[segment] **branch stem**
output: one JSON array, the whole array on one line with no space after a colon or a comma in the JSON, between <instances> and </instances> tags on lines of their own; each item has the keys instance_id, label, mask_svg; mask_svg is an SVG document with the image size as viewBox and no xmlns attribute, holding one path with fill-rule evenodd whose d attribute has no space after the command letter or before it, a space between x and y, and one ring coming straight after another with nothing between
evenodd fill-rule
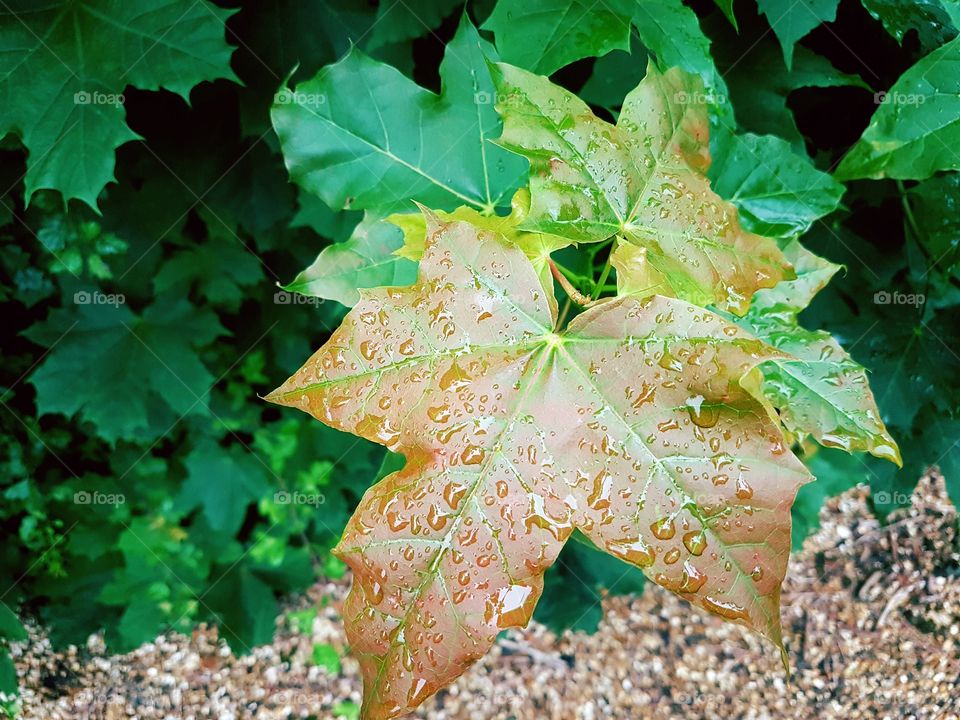
<instances>
[{"instance_id":1,"label":"branch stem","mask_svg":"<svg viewBox=\"0 0 960 720\"><path fill-rule=\"evenodd\" d=\"M574 287L551 258L549 264L550 270L554 277L564 290L569 298L574 302L583 307L589 307L594 304L595 300L583 294Z\"/></svg>"}]
</instances>

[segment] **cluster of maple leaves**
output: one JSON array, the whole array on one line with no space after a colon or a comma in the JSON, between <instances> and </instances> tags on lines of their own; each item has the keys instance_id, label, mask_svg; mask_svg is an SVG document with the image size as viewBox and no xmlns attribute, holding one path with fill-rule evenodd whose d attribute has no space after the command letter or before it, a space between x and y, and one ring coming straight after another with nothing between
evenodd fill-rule
<instances>
[{"instance_id":1,"label":"cluster of maple leaves","mask_svg":"<svg viewBox=\"0 0 960 720\"><path fill-rule=\"evenodd\" d=\"M343 569L325 553L383 453L363 441L344 453L340 434L248 401L305 352L299 343L345 311L334 303L278 306L267 274L320 237L334 240L286 289L356 307L311 365L272 399L304 407L326 422L394 449L406 464L369 493L339 547L357 578L347 625L367 671L367 717L400 714L461 671L501 628L524 623L539 595L541 576L565 540L584 539L701 606L779 639L775 595L785 568L791 499L807 475L794 453L822 480L798 494L799 537L824 495L869 479L877 507L896 503L927 463L939 463L954 495L960 485L957 231L960 2L851 3L774 0L691 8L679 0L582 0L476 2L467 7L497 49L479 34L454 0L405 3L111 0L8 1L0 10L5 48L1 227L20 242L3 247L4 297L30 345L6 361L10 460L3 490L9 576L25 578L6 604L38 607L58 642L79 642L98 628L120 649L209 617L237 648L269 641L278 593L299 590L313 577L303 530L323 553L325 572ZM616 584L594 572L608 557L569 541L540 602L538 619L567 623L590 612L571 598ZM17 683L4 639L26 636L13 611L0 610L0 692ZM283 477L327 499L321 511L275 502ZM885 418L902 446L906 469L873 401L864 371L829 333L799 326L803 310L809 326L830 327L868 368ZM72 493L94 486L123 491L123 508L76 506ZM413 82L434 83L439 39L448 37L436 95ZM117 303L78 304L79 293ZM809 121L827 115L829 137ZM579 99L540 75L577 89ZM183 434L153 450L176 427Z\"/></svg>"},{"instance_id":2,"label":"cluster of maple leaves","mask_svg":"<svg viewBox=\"0 0 960 720\"><path fill-rule=\"evenodd\" d=\"M712 190L708 178L710 124L702 79L677 68L661 73L651 62L641 83L625 97L615 125L600 118L581 99L544 77L500 62L481 80L488 49L466 18L447 50L445 95L435 96L410 84L398 94L391 69L354 52L296 91L327 98L321 110L298 103L274 106L274 121L292 177L334 205L355 202L369 213L349 243L330 247L290 287L303 292L334 293L354 307L322 348L267 400L301 409L329 426L372 440L404 456L407 463L366 492L336 551L352 568L354 583L343 612L351 644L364 669L364 717L393 717L411 710L485 654L501 629L526 625L543 588L543 575L574 530L697 606L753 629L781 646L779 595L790 548L790 508L798 488L813 478L790 447L802 438L900 463L899 449L880 418L864 371L828 333L801 328L796 317L839 268L790 240L782 243L743 229L736 208ZM600 244L609 256L593 297L579 292L551 252ZM425 133L474 133L474 151L425 161ZM337 101L347 76L365 81L378 123L357 122L369 109ZM478 117L449 117L453 93L473 94ZM418 137L396 131L420 114ZM332 287L346 273L355 295ZM560 311L554 279L569 295ZM376 193L364 191L369 174L378 178ZM565 323L572 300L579 312Z\"/></svg>"}]
</instances>

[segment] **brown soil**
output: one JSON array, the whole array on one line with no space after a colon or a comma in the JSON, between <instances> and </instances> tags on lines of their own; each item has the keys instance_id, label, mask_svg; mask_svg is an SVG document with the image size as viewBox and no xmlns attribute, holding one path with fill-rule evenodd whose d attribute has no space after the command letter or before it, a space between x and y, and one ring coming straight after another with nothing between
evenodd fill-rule
<instances>
[{"instance_id":1,"label":"brown soil","mask_svg":"<svg viewBox=\"0 0 960 720\"><path fill-rule=\"evenodd\" d=\"M666 591L650 586L640 598L604 600L605 618L597 635L567 633L559 639L537 624L513 633L453 686L428 702L417 717L439 720L538 720L666 718L960 718L960 567L956 511L946 498L942 478L932 475L922 480L911 507L896 513L883 527L868 509L867 490L858 488L829 503L822 513L822 527L793 558L783 594L783 620L793 675L788 682L777 652L746 631L699 612ZM23 717L38 720L148 718L334 718L337 704L360 701L358 666L347 654L337 675L309 663L314 642L346 646L336 609L347 589L344 584L319 584L290 609L330 600L314 621L311 634L303 635L281 618L273 644L235 657L212 630L198 630L191 638L172 634L120 657L105 654L97 637L85 647L55 654L39 631L14 649L23 687Z\"/></svg>"}]
</instances>

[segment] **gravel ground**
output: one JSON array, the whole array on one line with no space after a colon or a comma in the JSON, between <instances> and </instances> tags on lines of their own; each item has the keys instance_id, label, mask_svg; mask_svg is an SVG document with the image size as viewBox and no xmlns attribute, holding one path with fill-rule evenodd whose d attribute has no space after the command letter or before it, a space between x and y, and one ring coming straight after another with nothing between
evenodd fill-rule
<instances>
[{"instance_id":1,"label":"gravel ground","mask_svg":"<svg viewBox=\"0 0 960 720\"><path fill-rule=\"evenodd\" d=\"M536 623L501 640L491 653L450 688L429 701L416 717L438 720L572 720L655 718L960 718L960 563L956 511L947 498L941 477L933 474L922 480L910 507L898 512L882 527L869 510L867 489L852 490L822 509L822 527L793 558L783 593L783 619L793 675L787 680L777 652L744 630L692 609L672 594L650 585L640 598L604 600L605 618L597 634L567 633L558 638ZM319 584L289 606L291 611L325 603L307 634L300 634L293 623L281 617L273 643L238 658L217 638L215 629L199 629L190 637L169 634L126 655L107 655L96 636L86 646L55 653L37 628L14 651L23 686L23 717L36 720L148 718L266 719L355 717L360 691L358 666L347 653L337 674L309 662L314 643L346 647L337 611L346 591L346 584Z\"/></svg>"}]
</instances>

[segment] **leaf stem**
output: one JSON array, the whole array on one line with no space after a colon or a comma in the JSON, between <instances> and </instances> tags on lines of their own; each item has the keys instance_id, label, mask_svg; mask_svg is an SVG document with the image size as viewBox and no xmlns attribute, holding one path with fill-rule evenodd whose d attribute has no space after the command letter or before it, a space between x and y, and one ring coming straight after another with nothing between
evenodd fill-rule
<instances>
[{"instance_id":1,"label":"leaf stem","mask_svg":"<svg viewBox=\"0 0 960 720\"><path fill-rule=\"evenodd\" d=\"M573 283L582 285L585 281L592 285L592 279L589 277L581 275L573 271L561 264L554 261L558 269Z\"/></svg>"},{"instance_id":2,"label":"leaf stem","mask_svg":"<svg viewBox=\"0 0 960 720\"><path fill-rule=\"evenodd\" d=\"M915 238L918 242L922 236L917 222L907 197L907 192L901 180L896 181L899 190L905 217L908 225Z\"/></svg>"},{"instance_id":3,"label":"leaf stem","mask_svg":"<svg viewBox=\"0 0 960 720\"><path fill-rule=\"evenodd\" d=\"M561 310L558 317L556 325L558 329L564 327L564 322L568 314L572 304L570 299L571 298L567 297Z\"/></svg>"},{"instance_id":4,"label":"leaf stem","mask_svg":"<svg viewBox=\"0 0 960 720\"><path fill-rule=\"evenodd\" d=\"M578 291L561 271L553 260L549 259L548 261L551 273L567 294L569 299L584 307L589 307L594 304L594 300Z\"/></svg>"},{"instance_id":5,"label":"leaf stem","mask_svg":"<svg viewBox=\"0 0 960 720\"><path fill-rule=\"evenodd\" d=\"M612 251L608 256L600 276L594 285L591 300L595 302L603 291L611 270L611 259Z\"/></svg>"}]
</instances>

